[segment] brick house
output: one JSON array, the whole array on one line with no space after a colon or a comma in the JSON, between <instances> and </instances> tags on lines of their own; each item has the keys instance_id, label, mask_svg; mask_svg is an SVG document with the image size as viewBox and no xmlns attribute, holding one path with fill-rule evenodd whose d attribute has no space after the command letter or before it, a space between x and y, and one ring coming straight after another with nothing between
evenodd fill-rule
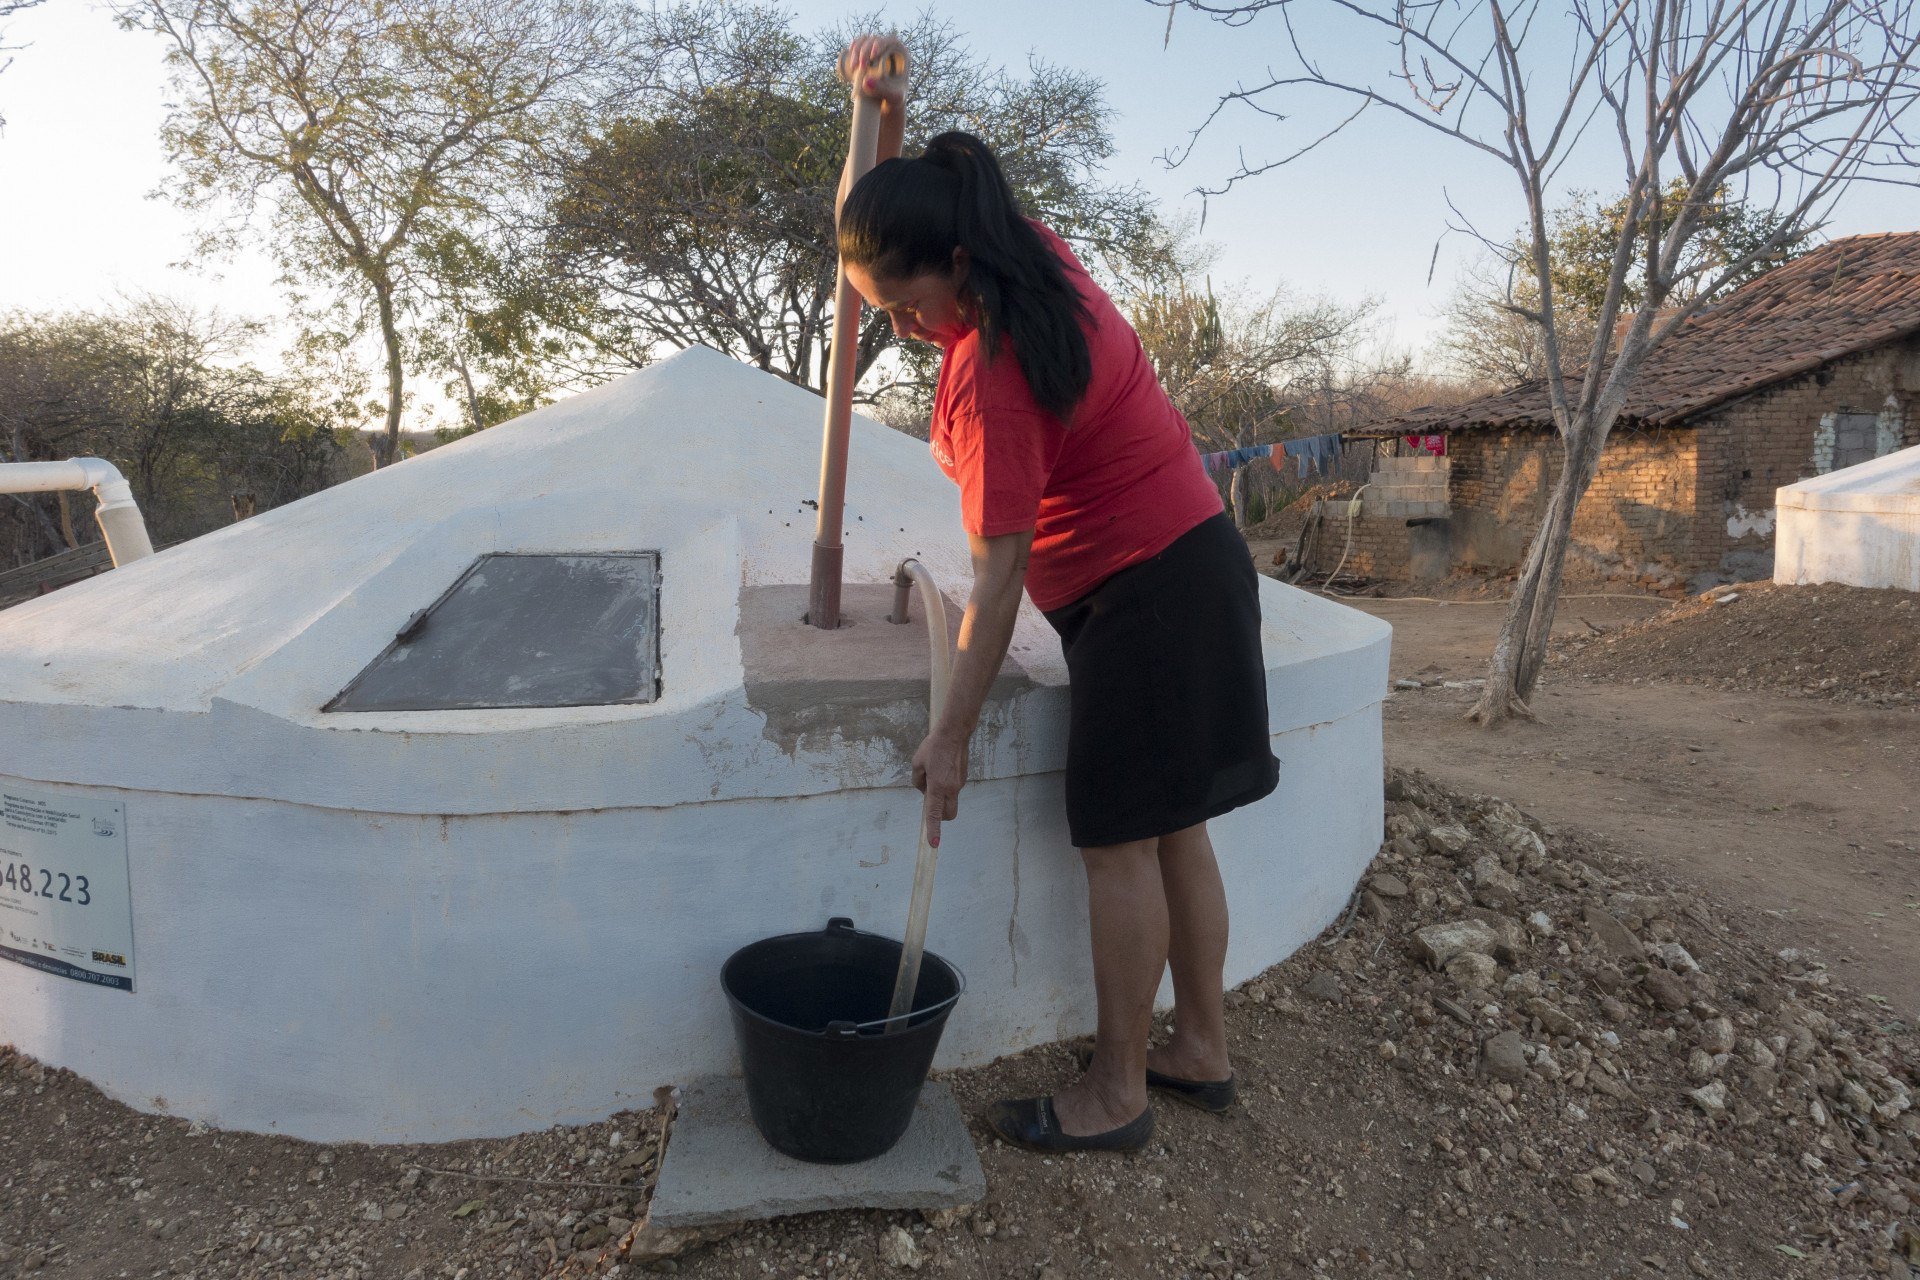
<instances>
[{"instance_id":1,"label":"brick house","mask_svg":"<svg viewBox=\"0 0 1920 1280\"><path fill-rule=\"evenodd\" d=\"M1575 516L1568 566L1570 576L1636 578L1662 587L1769 576L1772 565L1776 488L1920 443L1920 232L1853 237L1829 243L1735 291L1671 336L1646 364L1609 438L1596 477ZM1508 569L1520 563L1560 463L1545 384L1534 382L1456 406L1414 412L1366 433L1387 441L1422 432L1446 435L1446 460L1383 460L1354 524L1352 572L1377 577L1433 577L1437 565ZM1339 529L1316 548L1315 568L1347 547ZM1425 470L1417 478L1398 474L1410 464Z\"/></svg>"}]
</instances>

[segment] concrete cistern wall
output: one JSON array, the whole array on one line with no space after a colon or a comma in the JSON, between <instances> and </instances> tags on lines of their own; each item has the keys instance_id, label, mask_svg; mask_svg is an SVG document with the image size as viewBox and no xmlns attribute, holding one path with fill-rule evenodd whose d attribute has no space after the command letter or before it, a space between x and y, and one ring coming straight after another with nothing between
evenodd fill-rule
<instances>
[{"instance_id":1,"label":"concrete cistern wall","mask_svg":"<svg viewBox=\"0 0 1920 1280\"><path fill-rule=\"evenodd\" d=\"M323 1139L420 1140L519 1132L647 1104L654 1086L734 1069L718 967L739 944L843 916L896 936L904 924L919 807L907 766L926 722L925 632L880 621L894 564L914 554L957 603L970 583L956 495L918 441L856 419L845 527L850 630L825 636L799 622L812 534L821 401L805 391L697 348L611 384L0 615L0 790L122 808L135 980L129 993L0 962L0 1040L85 1075L129 1104L222 1125ZM1029 608L973 748L972 780L943 851L929 942L970 980L943 1044L942 1065L976 1063L1092 1025L1082 877L1060 806L1067 688L1056 637ZM1381 836L1381 726L1389 636L1383 622L1263 579L1262 600L1279 793L1218 823L1214 834L1236 909L1230 981L1278 962L1337 915ZM319 710L483 554L658 551L660 696L637 705L334 714Z\"/></svg>"}]
</instances>

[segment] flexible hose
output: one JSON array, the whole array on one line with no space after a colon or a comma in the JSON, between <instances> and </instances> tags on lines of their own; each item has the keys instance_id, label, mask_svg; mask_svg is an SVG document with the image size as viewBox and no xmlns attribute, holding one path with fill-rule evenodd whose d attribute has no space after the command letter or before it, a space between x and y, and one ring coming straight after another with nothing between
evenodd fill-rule
<instances>
[{"instance_id":1,"label":"flexible hose","mask_svg":"<svg viewBox=\"0 0 1920 1280\"><path fill-rule=\"evenodd\" d=\"M919 823L918 849L905 938L887 1019L889 1024L910 1014L923 958L938 852L928 843L924 816ZM895 575L895 588L903 594L909 581L920 596L926 619L931 655L929 729L937 724L945 706L951 675L952 658L945 604L928 570L916 560L903 560ZM893 622L906 622L903 597Z\"/></svg>"},{"instance_id":2,"label":"flexible hose","mask_svg":"<svg viewBox=\"0 0 1920 1280\"><path fill-rule=\"evenodd\" d=\"M1322 585L1323 589L1330 588L1343 567L1351 551L1355 519L1360 509L1360 497L1370 485L1370 481L1360 486L1351 497L1348 503L1348 514L1345 543L1341 556L1334 569Z\"/></svg>"},{"instance_id":3,"label":"flexible hose","mask_svg":"<svg viewBox=\"0 0 1920 1280\"><path fill-rule=\"evenodd\" d=\"M1488 600L1450 600L1421 596L1380 596L1369 598L1385 603L1412 602L1422 602L1456 606L1471 605L1506 605L1511 603L1510 597ZM1642 595L1615 593L1586 593L1582 594L1564 594L1557 596L1558 600L1604 599L1609 600L1627 600L1645 603L1658 603L1670 608L1677 607L1683 600L1668 600ZM1323 587L1316 591L1338 598L1350 599L1354 597L1337 592L1330 591Z\"/></svg>"}]
</instances>

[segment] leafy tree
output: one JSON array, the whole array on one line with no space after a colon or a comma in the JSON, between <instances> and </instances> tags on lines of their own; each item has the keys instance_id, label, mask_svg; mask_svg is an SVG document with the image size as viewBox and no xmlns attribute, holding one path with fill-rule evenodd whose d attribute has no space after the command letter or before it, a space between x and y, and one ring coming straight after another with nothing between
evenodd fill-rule
<instances>
[{"instance_id":1,"label":"leafy tree","mask_svg":"<svg viewBox=\"0 0 1920 1280\"><path fill-rule=\"evenodd\" d=\"M808 36L795 31L788 15L772 7L731 3L661 7L642 21L653 81L620 116L592 128L565 163L551 212L552 275L596 295L599 304L579 318L596 348L618 364L642 365L661 347L703 343L801 385L819 389L824 381L836 268L832 202L848 139L847 91L833 71L851 31L878 23L869 17ZM1028 210L1054 227L1111 280L1140 278L1159 270L1165 241L1148 197L1137 187L1104 182L1099 171L1113 149L1102 85L1092 77L1035 61L1021 76L992 67L965 49L950 26L924 17L902 34L915 59L908 103L909 155L931 134L964 126L993 145ZM883 315L863 323L857 367L863 376L880 366L864 398L924 386L931 367L925 352L906 351L880 365L893 339Z\"/></svg>"},{"instance_id":2,"label":"leafy tree","mask_svg":"<svg viewBox=\"0 0 1920 1280\"><path fill-rule=\"evenodd\" d=\"M175 94L161 136L181 178L172 196L190 210L234 210L207 233L204 251L229 245L264 202L269 223L266 235L312 343L376 329L384 352L386 457L397 457L410 329L462 323L497 260L480 249L534 183L540 157L574 112L590 112L620 55L619 23L597 0L118 0L123 25L153 30L166 38ZM467 350L465 332L416 346L418 360ZM459 296L463 307L437 305Z\"/></svg>"},{"instance_id":3,"label":"leafy tree","mask_svg":"<svg viewBox=\"0 0 1920 1280\"><path fill-rule=\"evenodd\" d=\"M1545 345L1538 329L1539 290L1528 267L1529 241L1523 233L1467 270L1450 305L1443 351L1463 373L1492 388L1503 388L1544 375ZM1632 264L1621 282L1620 309L1638 308L1646 300L1646 251L1652 229L1652 209L1642 209L1639 227L1627 237L1628 200L1624 197L1603 204L1589 192L1576 192L1546 220L1560 347L1571 350L1590 344L1612 280L1614 251L1623 238L1637 240ZM1785 215L1730 196L1723 190L1704 210L1684 251L1685 262L1669 295L1669 307L1712 301L1806 251L1817 227L1786 227ZM1665 200L1668 207L1685 201L1685 182L1677 179L1669 185Z\"/></svg>"},{"instance_id":4,"label":"leafy tree","mask_svg":"<svg viewBox=\"0 0 1920 1280\"><path fill-rule=\"evenodd\" d=\"M142 296L110 312L0 316L0 461L32 461L91 455L108 458L127 475L157 543L193 536L226 522L233 493L248 493L263 510L315 491L342 478L343 408L327 383L304 376L270 377L231 360L261 326L199 311L159 298ZM30 560L81 544L88 522L75 516L84 499L55 495L9 495L0 508L0 563Z\"/></svg>"},{"instance_id":5,"label":"leafy tree","mask_svg":"<svg viewBox=\"0 0 1920 1280\"><path fill-rule=\"evenodd\" d=\"M461 410L460 426L435 432L442 440L460 437L527 413L551 401L557 390L573 381L581 347L545 319L579 309L564 285L545 277L524 246L525 224L507 224L485 244L461 233L444 235L426 249L433 266L420 277L427 321L418 327L412 348L426 367L444 371L443 394Z\"/></svg>"}]
</instances>

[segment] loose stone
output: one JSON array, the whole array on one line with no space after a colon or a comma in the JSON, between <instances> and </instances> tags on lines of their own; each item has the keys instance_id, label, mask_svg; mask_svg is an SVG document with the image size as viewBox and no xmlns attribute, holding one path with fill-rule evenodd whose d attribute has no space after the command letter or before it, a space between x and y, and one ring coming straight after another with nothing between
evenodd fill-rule
<instances>
[{"instance_id":1,"label":"loose stone","mask_svg":"<svg viewBox=\"0 0 1920 1280\"><path fill-rule=\"evenodd\" d=\"M1483 1065L1487 1072L1498 1079L1513 1083L1525 1081L1529 1075L1522 1039L1517 1032L1509 1030L1493 1036L1483 1045L1482 1054Z\"/></svg>"},{"instance_id":2,"label":"loose stone","mask_svg":"<svg viewBox=\"0 0 1920 1280\"><path fill-rule=\"evenodd\" d=\"M1415 953L1432 969L1443 969L1448 961L1461 954L1491 955L1501 941L1491 928L1482 921L1467 919L1426 926L1414 932Z\"/></svg>"},{"instance_id":3,"label":"loose stone","mask_svg":"<svg viewBox=\"0 0 1920 1280\"><path fill-rule=\"evenodd\" d=\"M1689 994L1685 985L1678 976L1667 970L1655 969L1648 972L1642 983L1646 993L1656 1006L1667 1011L1677 1011L1686 1007L1689 1001Z\"/></svg>"}]
</instances>

